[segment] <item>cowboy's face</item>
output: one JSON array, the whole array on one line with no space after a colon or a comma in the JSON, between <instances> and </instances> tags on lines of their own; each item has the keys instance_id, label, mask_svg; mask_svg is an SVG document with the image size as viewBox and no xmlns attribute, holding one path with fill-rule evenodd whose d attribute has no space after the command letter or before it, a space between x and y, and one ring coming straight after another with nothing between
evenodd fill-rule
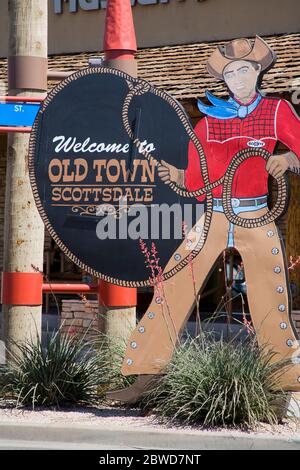
<instances>
[{"instance_id":1,"label":"cowboy's face","mask_svg":"<svg viewBox=\"0 0 300 470\"><path fill-rule=\"evenodd\" d=\"M223 74L224 80L229 89L234 96L238 99L244 99L251 96L255 95L257 83L261 68L260 64L255 65L248 61L242 60L236 60L227 65L224 69Z\"/></svg>"}]
</instances>

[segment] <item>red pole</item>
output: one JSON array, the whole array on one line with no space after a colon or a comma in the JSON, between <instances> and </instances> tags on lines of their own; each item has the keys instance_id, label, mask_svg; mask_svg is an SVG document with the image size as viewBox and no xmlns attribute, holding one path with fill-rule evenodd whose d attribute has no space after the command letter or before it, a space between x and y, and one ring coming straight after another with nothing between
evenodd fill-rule
<instances>
[{"instance_id":1,"label":"red pole","mask_svg":"<svg viewBox=\"0 0 300 470\"><path fill-rule=\"evenodd\" d=\"M69 72L64 71L52 70L48 70L47 76L49 80L54 81L60 81L70 76L75 71L67 71Z\"/></svg>"},{"instance_id":2,"label":"red pole","mask_svg":"<svg viewBox=\"0 0 300 470\"><path fill-rule=\"evenodd\" d=\"M66 283L43 283L42 285L42 289L43 293L89 293L93 294L93 293L97 294L98 292L98 285L92 285L81 283L76 283L72 284Z\"/></svg>"},{"instance_id":3,"label":"red pole","mask_svg":"<svg viewBox=\"0 0 300 470\"><path fill-rule=\"evenodd\" d=\"M23 133L30 133L32 129L32 127L27 127L9 126L0 126L0 133L18 133L16 132Z\"/></svg>"},{"instance_id":4,"label":"red pole","mask_svg":"<svg viewBox=\"0 0 300 470\"><path fill-rule=\"evenodd\" d=\"M46 96L47 95L44 95L39 97L35 97L15 96L0 96L0 102L14 102L33 103L39 103L45 100Z\"/></svg>"}]
</instances>

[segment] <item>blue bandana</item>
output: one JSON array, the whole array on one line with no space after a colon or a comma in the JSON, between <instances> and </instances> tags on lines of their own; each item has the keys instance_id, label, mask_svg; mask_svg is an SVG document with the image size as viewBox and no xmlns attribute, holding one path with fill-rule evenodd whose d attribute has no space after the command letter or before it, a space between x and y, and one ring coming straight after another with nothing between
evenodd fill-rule
<instances>
[{"instance_id":1,"label":"blue bandana","mask_svg":"<svg viewBox=\"0 0 300 470\"><path fill-rule=\"evenodd\" d=\"M260 102L262 98L262 95L258 93L257 97L249 106L242 105L232 98L230 97L227 101L216 97L212 94L206 90L206 96L213 106L209 106L204 104L198 98L197 103L199 109L202 113L215 118L222 119L228 119L238 117L241 119L243 119L253 112Z\"/></svg>"}]
</instances>

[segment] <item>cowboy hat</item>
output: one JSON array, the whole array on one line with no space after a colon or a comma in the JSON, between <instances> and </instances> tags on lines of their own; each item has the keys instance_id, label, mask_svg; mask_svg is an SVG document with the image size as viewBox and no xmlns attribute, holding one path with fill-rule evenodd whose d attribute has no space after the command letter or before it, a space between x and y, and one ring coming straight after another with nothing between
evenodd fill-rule
<instances>
[{"instance_id":1,"label":"cowboy hat","mask_svg":"<svg viewBox=\"0 0 300 470\"><path fill-rule=\"evenodd\" d=\"M207 69L210 74L216 78L223 79L223 69L230 63L237 60L243 60L255 62L261 65L263 71L270 67L276 61L276 55L267 43L260 37L257 35L253 45L248 38L234 39L223 47L219 46L217 48L212 54L207 63Z\"/></svg>"}]
</instances>

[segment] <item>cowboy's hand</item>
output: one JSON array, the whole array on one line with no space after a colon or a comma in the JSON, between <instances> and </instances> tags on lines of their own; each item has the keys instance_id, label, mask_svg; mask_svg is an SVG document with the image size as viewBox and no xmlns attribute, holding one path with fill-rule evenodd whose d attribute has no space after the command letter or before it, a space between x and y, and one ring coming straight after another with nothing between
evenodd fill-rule
<instances>
[{"instance_id":1,"label":"cowboy's hand","mask_svg":"<svg viewBox=\"0 0 300 470\"><path fill-rule=\"evenodd\" d=\"M269 159L266 166L266 169L270 175L274 177L274 178L278 178L284 175L284 173L288 170L289 166L289 163L287 159L284 155L272 155Z\"/></svg>"},{"instance_id":2,"label":"cowboy's hand","mask_svg":"<svg viewBox=\"0 0 300 470\"><path fill-rule=\"evenodd\" d=\"M170 181L173 182L178 183L180 175L180 170L179 170L174 166L168 163L163 160L161 160L161 164L158 168L158 174L162 181L164 181L167 185Z\"/></svg>"}]
</instances>

